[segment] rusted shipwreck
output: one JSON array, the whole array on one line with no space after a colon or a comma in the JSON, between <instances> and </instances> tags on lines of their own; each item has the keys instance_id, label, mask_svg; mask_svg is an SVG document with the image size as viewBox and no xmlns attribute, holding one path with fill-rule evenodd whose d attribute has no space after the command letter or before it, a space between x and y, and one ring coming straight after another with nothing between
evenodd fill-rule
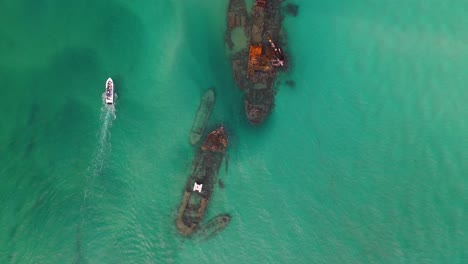
<instances>
[{"instance_id":1,"label":"rusted shipwreck","mask_svg":"<svg viewBox=\"0 0 468 264\"><path fill-rule=\"evenodd\" d=\"M179 208L176 223L177 230L182 235L191 235L196 231L202 220L210 199L217 180L217 175L226 151L228 143L228 138L223 126L212 131L209 135L208 135L195 159L193 166L193 170L187 181L181 204Z\"/></svg>"},{"instance_id":2,"label":"rusted shipwreck","mask_svg":"<svg viewBox=\"0 0 468 264\"><path fill-rule=\"evenodd\" d=\"M237 27L243 27L246 35L249 39L247 48L242 50L237 53L232 55L232 65L234 78L237 85L244 93L244 106L246 115L250 123L257 124L262 123L270 113L274 105L275 94L274 85L277 69L285 66L285 57L282 50L278 45L279 34L282 18L280 12L280 6L281 0L255 0L250 20L246 11L244 0L231 0L229 4L228 13L228 21L226 37L226 41L231 51L233 47L233 42L231 39L231 31Z\"/></svg>"},{"instance_id":3,"label":"rusted shipwreck","mask_svg":"<svg viewBox=\"0 0 468 264\"><path fill-rule=\"evenodd\" d=\"M198 228L196 234L195 233L196 239L196 241L202 242L207 240L218 233L225 228L226 228L229 223L230 223L231 217L229 214L221 214L208 222L208 223L203 225Z\"/></svg>"},{"instance_id":4,"label":"rusted shipwreck","mask_svg":"<svg viewBox=\"0 0 468 264\"><path fill-rule=\"evenodd\" d=\"M189 140L192 145L196 145L199 141L204 132L209 118L212 110L215 103L215 94L213 89L208 89L203 95L200 102L190 133Z\"/></svg>"}]
</instances>

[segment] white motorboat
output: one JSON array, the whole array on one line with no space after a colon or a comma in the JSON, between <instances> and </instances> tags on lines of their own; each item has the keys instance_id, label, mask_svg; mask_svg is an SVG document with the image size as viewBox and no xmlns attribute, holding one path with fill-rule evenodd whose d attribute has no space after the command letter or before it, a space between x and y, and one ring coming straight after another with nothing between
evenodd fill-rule
<instances>
[{"instance_id":1,"label":"white motorboat","mask_svg":"<svg viewBox=\"0 0 468 264\"><path fill-rule=\"evenodd\" d=\"M110 78L108 78L106 82L106 88L105 97L106 104L112 105L113 103L114 105L114 84L112 79Z\"/></svg>"}]
</instances>

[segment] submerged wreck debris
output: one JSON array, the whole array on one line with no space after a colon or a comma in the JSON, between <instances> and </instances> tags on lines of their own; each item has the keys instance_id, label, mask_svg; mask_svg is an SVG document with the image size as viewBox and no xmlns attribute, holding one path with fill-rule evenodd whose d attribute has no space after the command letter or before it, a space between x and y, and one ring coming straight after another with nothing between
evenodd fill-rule
<instances>
[{"instance_id":1,"label":"submerged wreck debris","mask_svg":"<svg viewBox=\"0 0 468 264\"><path fill-rule=\"evenodd\" d=\"M225 40L231 50L232 50L234 46L234 42L232 41L231 32L234 28L243 27L246 37L249 33L248 20L248 16L247 9L245 4L245 0L230 0L229 4L227 16L227 29L225 37Z\"/></svg>"},{"instance_id":2,"label":"submerged wreck debris","mask_svg":"<svg viewBox=\"0 0 468 264\"><path fill-rule=\"evenodd\" d=\"M210 133L202 146L200 152L196 155L192 172L187 181L182 202L179 208L176 223L177 230L182 235L189 235L193 234L198 226L201 222L209 202L215 185L217 180L217 175L221 165L228 143L228 138L223 126L221 126Z\"/></svg>"},{"instance_id":3,"label":"submerged wreck debris","mask_svg":"<svg viewBox=\"0 0 468 264\"><path fill-rule=\"evenodd\" d=\"M201 148L202 151L208 151L215 152L224 153L227 147L227 137L223 126L221 126L221 127L211 132L207 137L204 143Z\"/></svg>"},{"instance_id":4,"label":"submerged wreck debris","mask_svg":"<svg viewBox=\"0 0 468 264\"><path fill-rule=\"evenodd\" d=\"M287 80L285 83L286 85L292 88L295 87L296 84L294 80Z\"/></svg>"},{"instance_id":5,"label":"submerged wreck debris","mask_svg":"<svg viewBox=\"0 0 468 264\"><path fill-rule=\"evenodd\" d=\"M285 7L285 12L290 15L294 17L296 17L298 15L298 11L299 7L298 5L289 3Z\"/></svg>"},{"instance_id":6,"label":"submerged wreck debris","mask_svg":"<svg viewBox=\"0 0 468 264\"><path fill-rule=\"evenodd\" d=\"M202 97L199 105L198 110L193 123L190 134L190 143L195 146L199 141L205 130L206 125L211 114L211 112L215 103L215 94L213 90L214 89L210 89L204 93Z\"/></svg>"},{"instance_id":7,"label":"submerged wreck debris","mask_svg":"<svg viewBox=\"0 0 468 264\"><path fill-rule=\"evenodd\" d=\"M232 50L232 41L230 37L232 30L237 26L250 27L250 30L244 30L245 33L249 35L250 41L248 50L242 50L232 56L232 65L234 78L237 85L244 93L244 105L246 116L250 123L255 124L261 124L270 113L274 105L274 98L276 93L273 86L275 81L277 68L285 67L285 56L281 48L277 43L281 26L282 18L280 11L281 0L255 0L252 12L252 20L244 20L250 22L248 26L241 23L231 23L232 17L242 16L245 4L242 0L231 0L229 4L228 13L228 24L226 41Z\"/></svg>"},{"instance_id":8,"label":"submerged wreck debris","mask_svg":"<svg viewBox=\"0 0 468 264\"><path fill-rule=\"evenodd\" d=\"M225 185L224 186L224 182L221 178L220 180L219 178L218 183L220 187L220 188L224 189Z\"/></svg>"},{"instance_id":9,"label":"submerged wreck debris","mask_svg":"<svg viewBox=\"0 0 468 264\"><path fill-rule=\"evenodd\" d=\"M233 55L232 56L232 62L233 75L235 82L237 86L240 90L245 91L245 89L251 85L248 79L246 78L247 74L247 66L246 68L247 62L248 54L248 49L244 49Z\"/></svg>"},{"instance_id":10,"label":"submerged wreck debris","mask_svg":"<svg viewBox=\"0 0 468 264\"><path fill-rule=\"evenodd\" d=\"M210 221L206 224L198 228L195 234L196 235L196 239L198 242L202 242L207 240L222 230L230 223L231 217L231 216L227 214L223 214L216 217Z\"/></svg>"}]
</instances>

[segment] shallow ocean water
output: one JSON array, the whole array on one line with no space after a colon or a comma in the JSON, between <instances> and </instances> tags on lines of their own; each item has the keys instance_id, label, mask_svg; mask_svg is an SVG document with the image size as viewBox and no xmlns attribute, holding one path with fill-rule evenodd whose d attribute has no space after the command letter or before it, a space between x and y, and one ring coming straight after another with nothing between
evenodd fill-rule
<instances>
[{"instance_id":1,"label":"shallow ocean water","mask_svg":"<svg viewBox=\"0 0 468 264\"><path fill-rule=\"evenodd\" d=\"M464 105L468 39L463 22L468 5L463 1L442 2L438 1L298 1L299 16L285 18L286 51L290 56L290 68L279 79L276 107L268 120L259 127L249 126L243 113L242 98L232 79L229 57L224 42L226 1L83 1L71 3L56 0L30 1L0 1L0 90L0 177L0 263L408 263L463 263L467 261L467 166L465 162L468 106ZM173 224L194 154L188 136L200 97L208 87L215 87L217 100L209 127L224 123L230 134L229 165L219 171L226 188L215 190L206 219L226 212L233 216L227 229L203 244L179 237ZM114 117L100 100L108 76L114 79L118 96ZM295 80L292 87L285 84L286 80Z\"/></svg>"}]
</instances>

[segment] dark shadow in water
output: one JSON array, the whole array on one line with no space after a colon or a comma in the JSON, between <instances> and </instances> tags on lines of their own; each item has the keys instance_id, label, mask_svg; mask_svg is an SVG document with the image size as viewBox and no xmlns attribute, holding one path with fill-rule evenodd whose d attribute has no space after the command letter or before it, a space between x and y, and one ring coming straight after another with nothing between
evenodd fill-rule
<instances>
[{"instance_id":1,"label":"dark shadow in water","mask_svg":"<svg viewBox=\"0 0 468 264\"><path fill-rule=\"evenodd\" d=\"M26 227L31 228L26 223L37 216L36 215L45 211L44 203L47 198L47 190L53 189L52 184L47 178L47 174L43 173L37 165L30 165L26 168L23 169L26 171L35 171L34 177L29 176L28 178L21 178L17 180L16 186L22 186L26 189L30 189L32 186L36 187L35 194L35 201L33 205L26 209L23 207L29 203L30 196L29 198L25 193L17 197L24 197L22 201L20 198L17 199L14 211L15 217L15 224L10 229L8 233L9 238L8 243L14 245L19 236L23 236L26 235L24 230L18 234L18 231ZM28 232L31 232L30 228Z\"/></svg>"},{"instance_id":2,"label":"dark shadow in water","mask_svg":"<svg viewBox=\"0 0 468 264\"><path fill-rule=\"evenodd\" d=\"M21 225L17 224L11 228L9 232L9 240L12 241L15 237L17 233L18 227Z\"/></svg>"},{"instance_id":3,"label":"dark shadow in water","mask_svg":"<svg viewBox=\"0 0 468 264\"><path fill-rule=\"evenodd\" d=\"M21 152L17 149L24 149L24 151L22 157L25 158L29 158L34 150L36 146L36 140L34 132L28 131L33 129L32 128L30 128L27 130L18 131L14 136L9 142L7 148L9 153L10 152L20 153Z\"/></svg>"},{"instance_id":4,"label":"dark shadow in water","mask_svg":"<svg viewBox=\"0 0 468 264\"><path fill-rule=\"evenodd\" d=\"M218 182L221 189L224 189L225 186L223 180L221 179L219 179Z\"/></svg>"},{"instance_id":5,"label":"dark shadow in water","mask_svg":"<svg viewBox=\"0 0 468 264\"><path fill-rule=\"evenodd\" d=\"M50 66L50 70L54 70L56 75L61 73L64 75L57 75L63 78L74 76L73 81L77 80L76 75L91 74L95 73L99 64L98 55L95 50L85 47L81 48L77 48L69 48L61 51L56 54L54 59ZM68 91L63 85L62 86L58 86L58 88ZM62 84L69 84L69 82L65 82Z\"/></svg>"},{"instance_id":6,"label":"dark shadow in water","mask_svg":"<svg viewBox=\"0 0 468 264\"><path fill-rule=\"evenodd\" d=\"M298 5L289 3L284 6L283 11L287 14L292 16L295 17L298 15L299 7Z\"/></svg>"},{"instance_id":7,"label":"dark shadow in water","mask_svg":"<svg viewBox=\"0 0 468 264\"><path fill-rule=\"evenodd\" d=\"M27 121L27 125L26 129L20 127L16 128L17 132L14 133L12 138L9 141L8 145L8 149L12 151L19 145L24 145L20 143L28 142L27 144L23 144L26 146L26 153L29 154L32 150L34 144L34 140L32 138L34 134L34 127L37 122L37 115L39 111L39 107L37 103L34 103L31 108ZM27 134L31 135L28 138Z\"/></svg>"},{"instance_id":8,"label":"dark shadow in water","mask_svg":"<svg viewBox=\"0 0 468 264\"><path fill-rule=\"evenodd\" d=\"M35 140L34 142L33 138L30 138L26 146L25 155L26 158L30 156L33 151L35 147Z\"/></svg>"},{"instance_id":9,"label":"dark shadow in water","mask_svg":"<svg viewBox=\"0 0 468 264\"><path fill-rule=\"evenodd\" d=\"M36 144L36 141L35 136L37 132L36 131L36 127L38 127L38 117L40 108L38 103L34 103L33 104L30 111L28 119L26 132L28 135L27 143L26 145L24 157L26 158L30 157L30 156L34 149Z\"/></svg>"},{"instance_id":10,"label":"dark shadow in water","mask_svg":"<svg viewBox=\"0 0 468 264\"><path fill-rule=\"evenodd\" d=\"M95 50L88 48L69 48L56 53L48 69L44 74L45 76L54 75L55 77L49 80L43 79L41 83L43 87L47 86L48 93L52 93L57 96L72 98L78 93L83 94L93 93L97 87L88 84L95 79L97 74L101 71L101 64L98 58L98 55ZM54 88L54 92L50 90Z\"/></svg>"},{"instance_id":11,"label":"dark shadow in water","mask_svg":"<svg viewBox=\"0 0 468 264\"><path fill-rule=\"evenodd\" d=\"M227 176L229 164L229 155L227 152L225 155L225 172Z\"/></svg>"},{"instance_id":12,"label":"dark shadow in water","mask_svg":"<svg viewBox=\"0 0 468 264\"><path fill-rule=\"evenodd\" d=\"M295 84L296 85L295 81L290 79L291 80L286 80L285 83L288 87L293 88L295 88Z\"/></svg>"},{"instance_id":13,"label":"dark shadow in water","mask_svg":"<svg viewBox=\"0 0 468 264\"><path fill-rule=\"evenodd\" d=\"M82 223L80 222L77 227L76 234L76 254L73 264L84 264L88 263L84 258L82 254L81 241L81 227Z\"/></svg>"},{"instance_id":14,"label":"dark shadow in water","mask_svg":"<svg viewBox=\"0 0 468 264\"><path fill-rule=\"evenodd\" d=\"M33 103L29 114L28 123L27 123L29 126L33 126L37 121L37 117L39 113L40 109L40 108L38 103Z\"/></svg>"}]
</instances>

